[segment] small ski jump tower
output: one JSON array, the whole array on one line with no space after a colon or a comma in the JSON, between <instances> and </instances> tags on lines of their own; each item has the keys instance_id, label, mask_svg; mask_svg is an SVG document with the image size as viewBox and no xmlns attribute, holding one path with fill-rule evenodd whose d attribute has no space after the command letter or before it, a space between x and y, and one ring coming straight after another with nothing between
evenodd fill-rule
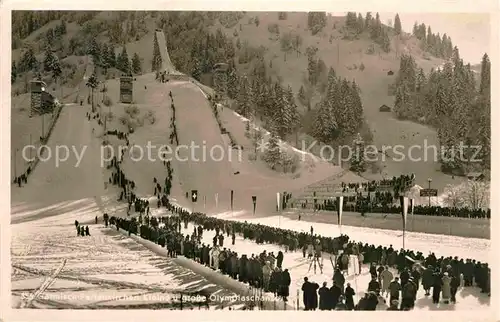
<instances>
[{"instance_id":1,"label":"small ski jump tower","mask_svg":"<svg viewBox=\"0 0 500 322\"><path fill-rule=\"evenodd\" d=\"M132 103L133 99L133 78L129 76L124 76L120 77L120 102L128 104Z\"/></svg>"},{"instance_id":2,"label":"small ski jump tower","mask_svg":"<svg viewBox=\"0 0 500 322\"><path fill-rule=\"evenodd\" d=\"M213 84L215 91L215 97L216 101L223 101L227 97L227 93L228 73L229 65L225 63L219 63L214 65L213 70Z\"/></svg>"},{"instance_id":3,"label":"small ski jump tower","mask_svg":"<svg viewBox=\"0 0 500 322\"><path fill-rule=\"evenodd\" d=\"M47 86L43 81L39 80L34 80L30 82L31 104L30 113L30 117L36 115L40 115L52 112L54 105L56 101L52 95L46 91Z\"/></svg>"}]
</instances>

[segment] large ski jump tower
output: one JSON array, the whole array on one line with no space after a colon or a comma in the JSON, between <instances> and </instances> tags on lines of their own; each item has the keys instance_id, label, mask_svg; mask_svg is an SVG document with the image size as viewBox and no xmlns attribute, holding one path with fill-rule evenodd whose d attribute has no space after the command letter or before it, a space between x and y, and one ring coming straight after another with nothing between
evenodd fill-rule
<instances>
[{"instance_id":1,"label":"large ski jump tower","mask_svg":"<svg viewBox=\"0 0 500 322\"><path fill-rule=\"evenodd\" d=\"M168 52L167 44L166 39L164 33L161 29L156 29L154 36L154 46L158 45L158 48L153 50L159 50L159 56L161 57L161 61L156 68L159 73L164 72L167 74L176 74L176 71L170 59Z\"/></svg>"}]
</instances>

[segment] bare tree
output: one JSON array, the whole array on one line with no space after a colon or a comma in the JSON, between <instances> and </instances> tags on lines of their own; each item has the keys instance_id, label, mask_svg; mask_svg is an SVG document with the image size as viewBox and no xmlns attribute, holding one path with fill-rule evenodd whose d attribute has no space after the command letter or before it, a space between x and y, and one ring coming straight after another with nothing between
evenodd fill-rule
<instances>
[{"instance_id":1,"label":"bare tree","mask_svg":"<svg viewBox=\"0 0 500 322\"><path fill-rule=\"evenodd\" d=\"M469 180L459 185L448 185L445 189L443 200L446 206L459 208L464 207L475 209L488 208L490 200L489 196L490 192L490 186L489 182L477 180Z\"/></svg>"}]
</instances>

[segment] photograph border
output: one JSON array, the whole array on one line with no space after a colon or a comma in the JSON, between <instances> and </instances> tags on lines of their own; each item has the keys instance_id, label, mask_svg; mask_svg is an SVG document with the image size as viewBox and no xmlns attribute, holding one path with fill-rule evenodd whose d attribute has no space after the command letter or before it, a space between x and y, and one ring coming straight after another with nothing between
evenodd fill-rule
<instances>
[{"instance_id":1,"label":"photograph border","mask_svg":"<svg viewBox=\"0 0 500 322\"><path fill-rule=\"evenodd\" d=\"M11 309L11 265L10 252L11 240L10 217L10 139L11 87L9 79L11 60L11 10L173 10L262 11L324 11L333 12L356 11L366 11L367 7L373 12L475 12L490 13L491 31L489 56L492 62L491 83L492 90L491 105L492 124L500 120L499 81L499 2L492 0L478 0L434 1L424 0L407 2L399 1L331 1L320 0L291 2L282 0L268 1L259 0L231 1L219 1L185 0L137 2L128 0L116 1L102 1L90 0L82 3L59 0L43 1L18 1L9 0L1 2L0 31L2 48L0 71L2 112L0 131L0 151L4 151L0 158L1 211L0 224L0 320L13 321L68 321L73 320L88 321L160 321L180 319L186 321L243 321L287 319L306 319L312 317L316 320L347 319L363 320L367 318L371 321L401 320L401 316L395 313L379 311L373 312L358 311L354 312L338 311L334 313L326 311L307 312L299 311L255 311L249 314L245 311L195 311L135 310L75 310ZM492 270L492 290L490 310L466 311L417 311L405 312L404 319L419 321L428 318L441 318L450 321L493 321L500 320L500 279L499 236L491 233L490 266ZM500 161L499 129L493 126L491 147L492 165ZM500 173L492 167L491 176L491 196L499 195ZM494 214L491 219L491 232L500 231L500 221ZM500 210L500 199L491 198L491 210Z\"/></svg>"}]
</instances>

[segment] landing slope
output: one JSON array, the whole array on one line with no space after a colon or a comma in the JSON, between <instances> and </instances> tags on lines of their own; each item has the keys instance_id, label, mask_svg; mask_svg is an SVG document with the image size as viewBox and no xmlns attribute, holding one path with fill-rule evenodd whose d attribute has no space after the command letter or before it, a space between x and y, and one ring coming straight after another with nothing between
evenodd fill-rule
<instances>
[{"instance_id":1,"label":"landing slope","mask_svg":"<svg viewBox=\"0 0 500 322\"><path fill-rule=\"evenodd\" d=\"M233 174L237 172L235 167L240 162L237 150L233 150L221 135L209 104L203 93L194 83L184 82L172 91L176 108L176 120L180 145L193 146L189 151L183 149L179 151L180 158L176 160L174 169L178 169L178 176L182 179L183 191L199 190L199 200L194 210L215 211L230 211L230 191L234 189L234 208L251 209L252 202L251 195L257 195L262 204L266 204L272 196L264 194L262 189L266 186L265 178L257 178L256 175ZM215 194L218 194L218 207L216 208ZM206 209L202 208L206 197Z\"/></svg>"},{"instance_id":2,"label":"landing slope","mask_svg":"<svg viewBox=\"0 0 500 322\"><path fill-rule=\"evenodd\" d=\"M86 119L85 114L86 109L76 105L71 105L63 108L59 119L47 144L48 148L44 155L47 161L41 161L28 180L28 184L22 187L12 186L11 201L12 208L22 204L25 212L29 210L37 210L27 214L13 213L12 222L20 221L21 217L25 220L27 215L31 217L56 215L60 213L55 209L48 212L46 208L58 205L62 207L76 204L83 200L104 194L100 158L99 140L92 136L92 124ZM56 163L56 153L59 153L60 158L68 160ZM77 154L82 155L80 163ZM66 158L66 148L70 150Z\"/></svg>"}]
</instances>

